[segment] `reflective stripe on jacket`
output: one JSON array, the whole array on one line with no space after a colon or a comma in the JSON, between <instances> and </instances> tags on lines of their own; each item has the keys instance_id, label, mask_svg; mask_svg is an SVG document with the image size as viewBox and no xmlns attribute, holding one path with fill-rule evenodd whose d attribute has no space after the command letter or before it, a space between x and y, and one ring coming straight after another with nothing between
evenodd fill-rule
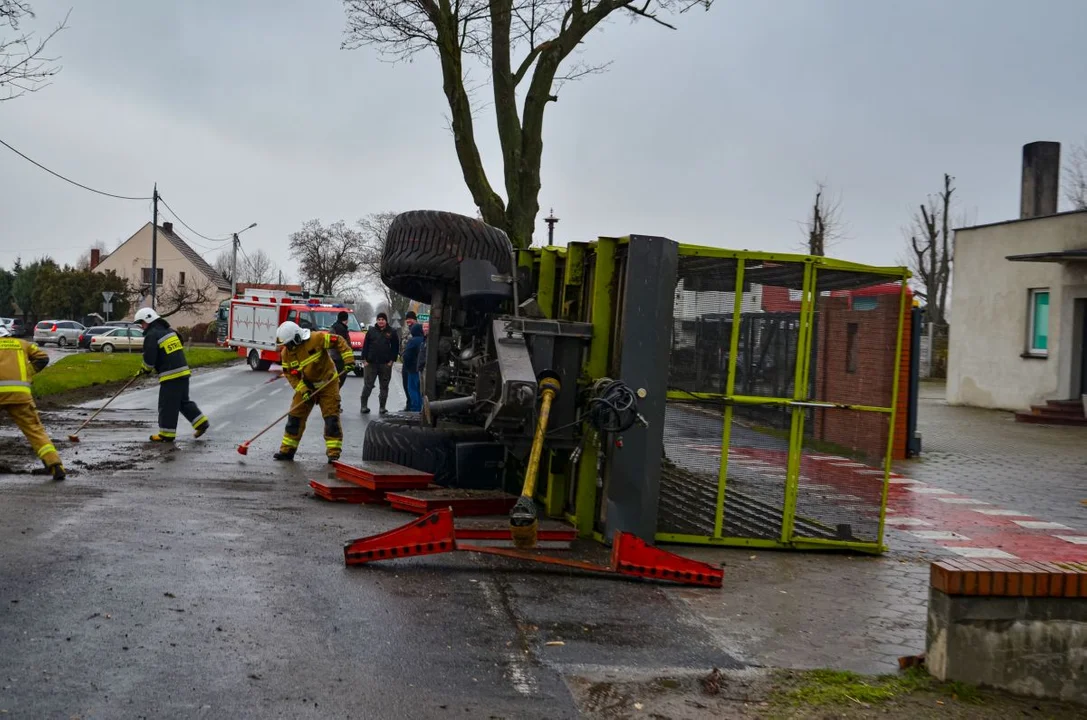
<instances>
[{"instance_id":1,"label":"reflective stripe on jacket","mask_svg":"<svg viewBox=\"0 0 1087 720\"><path fill-rule=\"evenodd\" d=\"M185 356L183 344L180 338L164 319L160 318L151 323L144 336L142 369L157 373L160 383L191 375Z\"/></svg>"},{"instance_id":2,"label":"reflective stripe on jacket","mask_svg":"<svg viewBox=\"0 0 1087 720\"><path fill-rule=\"evenodd\" d=\"M31 380L34 374L48 365L49 361L47 354L35 344L20 339L7 337L0 339L0 404L24 404L33 402Z\"/></svg>"},{"instance_id":3,"label":"reflective stripe on jacket","mask_svg":"<svg viewBox=\"0 0 1087 720\"><path fill-rule=\"evenodd\" d=\"M296 392L304 394L336 376L338 360L348 367L354 366L354 355L349 343L340 336L332 333L320 331L311 331L310 338L294 348L281 347L281 365L286 376Z\"/></svg>"}]
</instances>

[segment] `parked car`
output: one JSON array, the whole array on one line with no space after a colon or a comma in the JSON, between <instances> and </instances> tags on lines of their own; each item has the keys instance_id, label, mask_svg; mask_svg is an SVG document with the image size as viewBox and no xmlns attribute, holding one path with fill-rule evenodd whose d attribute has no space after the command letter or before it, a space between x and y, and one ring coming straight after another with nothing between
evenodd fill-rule
<instances>
[{"instance_id":1,"label":"parked car","mask_svg":"<svg viewBox=\"0 0 1087 720\"><path fill-rule=\"evenodd\" d=\"M44 320L35 325L33 338L34 342L40 345L54 343L61 347L78 344L79 335L87 329L82 324L68 320Z\"/></svg>"},{"instance_id":2,"label":"parked car","mask_svg":"<svg viewBox=\"0 0 1087 720\"><path fill-rule=\"evenodd\" d=\"M21 318L0 318L0 325L6 326L13 337L24 337L26 334L26 326L24 322Z\"/></svg>"},{"instance_id":3,"label":"parked car","mask_svg":"<svg viewBox=\"0 0 1087 720\"><path fill-rule=\"evenodd\" d=\"M102 323L101 322L101 326L114 327L139 327L139 323L132 321L107 321Z\"/></svg>"},{"instance_id":4,"label":"parked car","mask_svg":"<svg viewBox=\"0 0 1087 720\"><path fill-rule=\"evenodd\" d=\"M81 349L91 349L91 342L92 338L115 329L111 326L97 325L86 329L78 338L78 347Z\"/></svg>"},{"instance_id":5,"label":"parked car","mask_svg":"<svg viewBox=\"0 0 1087 720\"><path fill-rule=\"evenodd\" d=\"M91 351L101 351L107 353L111 353L115 351L142 351L144 339L143 331L138 328L107 328L105 332L91 337Z\"/></svg>"}]
</instances>

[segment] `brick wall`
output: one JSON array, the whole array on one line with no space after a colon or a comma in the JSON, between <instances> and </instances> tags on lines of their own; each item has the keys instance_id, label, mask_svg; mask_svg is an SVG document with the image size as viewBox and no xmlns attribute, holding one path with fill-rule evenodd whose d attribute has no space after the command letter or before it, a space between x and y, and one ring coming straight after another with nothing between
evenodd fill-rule
<instances>
[{"instance_id":1,"label":"brick wall","mask_svg":"<svg viewBox=\"0 0 1087 720\"><path fill-rule=\"evenodd\" d=\"M815 347L816 381L813 399L849 404L887 407L891 403L900 296L896 287L893 292L850 297L819 297L817 303L818 328ZM813 437L859 452L873 460L882 459L886 450L889 417L883 413L837 410L818 410L815 414ZM906 312L893 457L905 458L909 363L909 312Z\"/></svg>"}]
</instances>

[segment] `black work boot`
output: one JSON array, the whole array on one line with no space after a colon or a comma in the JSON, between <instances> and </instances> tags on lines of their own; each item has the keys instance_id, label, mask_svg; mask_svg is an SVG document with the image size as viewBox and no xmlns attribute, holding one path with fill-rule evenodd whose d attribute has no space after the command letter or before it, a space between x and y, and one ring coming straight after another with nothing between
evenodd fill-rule
<instances>
[{"instance_id":1,"label":"black work boot","mask_svg":"<svg viewBox=\"0 0 1087 720\"><path fill-rule=\"evenodd\" d=\"M62 481L66 479L66 471L61 463L57 463L51 467L52 477L54 481Z\"/></svg>"},{"instance_id":2,"label":"black work boot","mask_svg":"<svg viewBox=\"0 0 1087 720\"><path fill-rule=\"evenodd\" d=\"M379 414L381 415L385 415L389 412L388 411L385 407L381 407L379 410Z\"/></svg>"},{"instance_id":3,"label":"black work boot","mask_svg":"<svg viewBox=\"0 0 1087 720\"><path fill-rule=\"evenodd\" d=\"M295 451L285 452L280 452L282 451L274 453L273 459L279 461L294 461Z\"/></svg>"},{"instance_id":4,"label":"black work boot","mask_svg":"<svg viewBox=\"0 0 1087 720\"><path fill-rule=\"evenodd\" d=\"M337 456L328 456L327 460L327 464L331 465L339 461L341 457Z\"/></svg>"}]
</instances>

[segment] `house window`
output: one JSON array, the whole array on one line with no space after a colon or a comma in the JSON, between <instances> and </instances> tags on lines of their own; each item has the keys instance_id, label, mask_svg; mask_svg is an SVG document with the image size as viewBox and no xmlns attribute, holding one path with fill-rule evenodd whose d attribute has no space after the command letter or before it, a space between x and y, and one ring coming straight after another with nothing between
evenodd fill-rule
<instances>
[{"instance_id":1,"label":"house window","mask_svg":"<svg viewBox=\"0 0 1087 720\"><path fill-rule=\"evenodd\" d=\"M856 373L858 364L858 348L857 343L858 323L847 323L846 353L846 369L847 373Z\"/></svg>"},{"instance_id":2,"label":"house window","mask_svg":"<svg viewBox=\"0 0 1087 720\"><path fill-rule=\"evenodd\" d=\"M151 285L151 268L147 267L142 268L141 277L142 284L147 285ZM156 285L162 285L164 277L164 272L162 267L156 268L155 277Z\"/></svg>"},{"instance_id":3,"label":"house window","mask_svg":"<svg viewBox=\"0 0 1087 720\"><path fill-rule=\"evenodd\" d=\"M186 280L186 273L184 272L180 272L179 275L179 283L180 285L184 285Z\"/></svg>"},{"instance_id":4,"label":"house window","mask_svg":"<svg viewBox=\"0 0 1087 720\"><path fill-rule=\"evenodd\" d=\"M1028 351L1029 355L1046 356L1048 351L1049 303L1050 293L1048 289L1030 289L1029 294L1028 327Z\"/></svg>"}]
</instances>

